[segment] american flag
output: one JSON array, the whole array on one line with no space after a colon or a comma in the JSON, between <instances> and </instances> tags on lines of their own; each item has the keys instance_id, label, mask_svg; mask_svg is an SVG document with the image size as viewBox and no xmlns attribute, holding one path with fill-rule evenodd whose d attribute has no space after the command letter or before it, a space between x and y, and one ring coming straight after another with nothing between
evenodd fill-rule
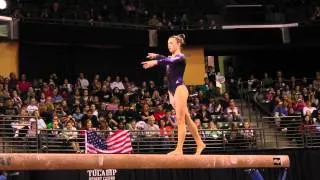
<instances>
[{"instance_id":1,"label":"american flag","mask_svg":"<svg viewBox=\"0 0 320 180\"><path fill-rule=\"evenodd\" d=\"M93 131L87 131L87 141L86 143L87 153L92 153L96 154L99 153L114 154L118 154L123 153L121 154L127 153L131 153L133 149L132 147L130 134L128 130L119 130L114 132L114 133L104 140L95 132Z\"/></svg>"}]
</instances>

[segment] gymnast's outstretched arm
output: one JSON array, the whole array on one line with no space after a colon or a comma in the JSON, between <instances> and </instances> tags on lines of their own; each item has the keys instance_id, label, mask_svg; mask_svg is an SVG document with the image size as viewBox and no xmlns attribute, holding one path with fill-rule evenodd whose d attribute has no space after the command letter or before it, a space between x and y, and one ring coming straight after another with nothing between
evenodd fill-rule
<instances>
[{"instance_id":1,"label":"gymnast's outstretched arm","mask_svg":"<svg viewBox=\"0 0 320 180\"><path fill-rule=\"evenodd\" d=\"M140 64L142 64L144 69L147 69L157 65L166 65L174 63L180 63L184 61L185 60L185 56L183 54L179 54L181 55L178 55L174 57L171 56L167 57L159 55L153 57L156 59L158 59L159 60L155 60L145 61Z\"/></svg>"},{"instance_id":2,"label":"gymnast's outstretched arm","mask_svg":"<svg viewBox=\"0 0 320 180\"><path fill-rule=\"evenodd\" d=\"M168 57L164 57L158 60L157 64L161 65L165 65L173 63L180 63L184 61L185 60L185 56L182 54L180 54L174 57L170 56Z\"/></svg>"}]
</instances>

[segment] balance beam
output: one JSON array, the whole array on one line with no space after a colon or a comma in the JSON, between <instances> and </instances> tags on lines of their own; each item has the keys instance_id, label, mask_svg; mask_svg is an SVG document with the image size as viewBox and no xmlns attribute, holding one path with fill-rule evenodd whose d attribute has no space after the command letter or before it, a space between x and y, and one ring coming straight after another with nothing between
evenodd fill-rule
<instances>
[{"instance_id":1,"label":"balance beam","mask_svg":"<svg viewBox=\"0 0 320 180\"><path fill-rule=\"evenodd\" d=\"M0 170L73 170L96 169L111 169L109 168L118 169L200 169L204 168L208 169L213 168L267 168L290 167L290 161L288 155L160 155L152 154L154 155L140 154L46 154L16 153L4 153L0 155Z\"/></svg>"}]
</instances>

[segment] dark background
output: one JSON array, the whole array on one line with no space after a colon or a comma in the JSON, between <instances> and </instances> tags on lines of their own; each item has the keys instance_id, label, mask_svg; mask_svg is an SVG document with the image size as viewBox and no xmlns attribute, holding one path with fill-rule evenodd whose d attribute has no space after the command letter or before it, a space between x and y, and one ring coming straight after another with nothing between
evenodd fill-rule
<instances>
[{"instance_id":1,"label":"dark background","mask_svg":"<svg viewBox=\"0 0 320 180\"><path fill-rule=\"evenodd\" d=\"M307 26L296 28L290 28L291 40L290 44L283 44L282 42L280 29L252 29L210 30L174 31L158 30L158 47L154 48L149 48L148 30L142 29L119 29L107 27L102 28L82 26L75 26L59 24L46 24L30 22L22 22L20 26L20 35L19 65L20 73L27 73L29 78L48 77L50 73L57 73L59 77L67 77L76 78L80 72L85 72L90 80L95 73L103 75L115 75L128 76L129 78L138 82L142 80L154 80L158 81L162 78L157 74L164 72L158 68L150 70L143 70L140 64L144 59L148 52L159 52L167 55L166 45L168 37L173 34L185 33L187 37L187 46L202 45L205 49L205 55L224 56L233 56L232 60L227 62L225 66L232 65L237 76L248 77L251 73L261 77L264 72L269 72L270 75L274 75L277 70L282 70L285 76L291 75L313 77L315 71L319 70L317 65L317 60L310 56L317 55L320 45L320 27L312 27Z\"/></svg>"}]
</instances>

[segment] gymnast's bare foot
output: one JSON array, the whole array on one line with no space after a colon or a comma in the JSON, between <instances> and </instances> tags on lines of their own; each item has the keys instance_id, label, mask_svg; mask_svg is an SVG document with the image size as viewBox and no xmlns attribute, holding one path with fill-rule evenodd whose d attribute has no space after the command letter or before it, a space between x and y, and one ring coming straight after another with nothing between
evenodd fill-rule
<instances>
[{"instance_id":1,"label":"gymnast's bare foot","mask_svg":"<svg viewBox=\"0 0 320 180\"><path fill-rule=\"evenodd\" d=\"M168 153L168 155L183 155L183 151L181 150L179 150L175 149L175 150Z\"/></svg>"},{"instance_id":2,"label":"gymnast's bare foot","mask_svg":"<svg viewBox=\"0 0 320 180\"><path fill-rule=\"evenodd\" d=\"M204 148L205 150L206 145L202 142L201 144L197 145L197 147L195 155L200 155L202 152Z\"/></svg>"}]
</instances>

